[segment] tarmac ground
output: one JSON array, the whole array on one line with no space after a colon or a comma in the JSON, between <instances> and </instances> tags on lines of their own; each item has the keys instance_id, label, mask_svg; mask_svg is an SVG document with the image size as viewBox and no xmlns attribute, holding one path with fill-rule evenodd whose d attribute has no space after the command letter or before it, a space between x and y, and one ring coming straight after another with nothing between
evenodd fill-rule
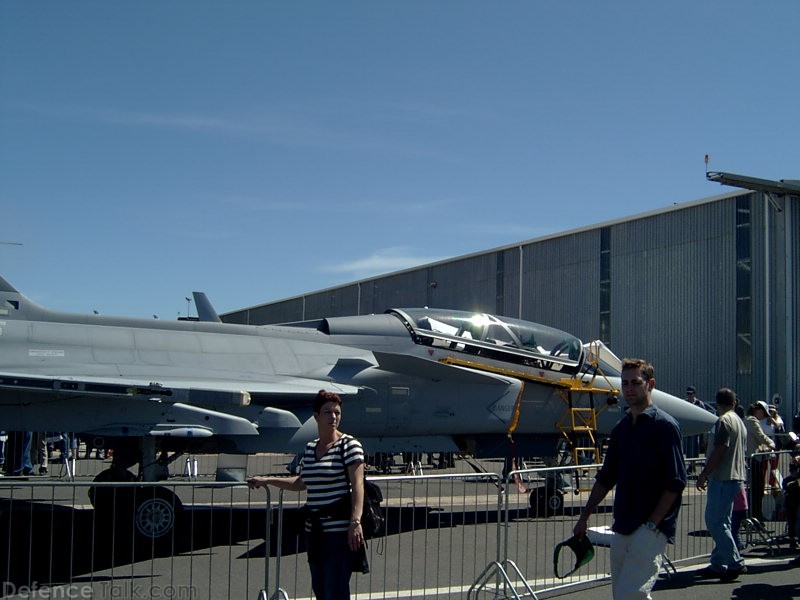
<instances>
[{"instance_id":1,"label":"tarmac ground","mask_svg":"<svg viewBox=\"0 0 800 600\"><path fill-rule=\"evenodd\" d=\"M194 516L191 533L197 539L186 547L186 551L133 566L112 555L109 568L85 572L75 568L69 569L64 580L94 586L97 598L121 596L106 593L112 584L131 585L157 574L172 581L190 580L191 572L212 573L218 556L232 556L237 559L224 564L239 567L248 562L254 567L264 563L263 535L265 512L250 508L246 487L221 494L202 485L178 489L185 499L189 491L196 507L186 513ZM790 566L789 561L797 555L784 547L775 548L772 555L765 546L754 546L744 552L749 571L732 582L702 579L695 573L706 564L676 563L677 572L660 578L652 594L654 600L717 600L721 598L779 600L800 599L800 567ZM67 522L73 531L91 532L94 522L85 489L79 489L77 495L69 488L43 489L39 490L49 502L36 502L30 506L46 508L48 504L67 507L73 517ZM611 600L612 596L610 579L606 578L537 593L536 598ZM435 597L439 600L467 597L466 585L472 580L453 580L453 593L444 593L423 585L412 587L413 597ZM249 473L285 473L286 456L259 456L250 458ZM538 532L541 547L550 548L563 537L562 530L554 528L558 520L553 517ZM225 570L220 577L229 580L228 597L249 597L245 578L229 576ZM212 529L210 516L218 504L231 504L236 506L233 516L245 515L244 525L226 513L224 519L216 518ZM80 460L77 465L85 477L104 468L106 460ZM34 514L30 509L26 512L15 511L14 522L29 536L24 517ZM476 493L473 484L459 484L457 498ZM411 514L414 510L405 501L390 510ZM359 590L358 597L379 598L389 588L383 587L380 592L364 593ZM458 530L487 525L455 522L451 524ZM396 562L401 558L389 552L379 560ZM299 577L303 579L308 571L302 560L298 566ZM451 506L438 498L428 496L427 500L436 505ZM412 536L414 531L395 532L393 539ZM438 513L424 517L441 523L443 516ZM215 461L200 472L211 472L218 465ZM539 573L526 573L533 578L547 576L546 570ZM67 533L57 538L59 542L69 542ZM432 556L441 548L431 547L428 555ZM564 522L571 523L575 516L571 512ZM453 520L459 515L459 510L451 509ZM139 572L142 567L148 575L143 579ZM49 525L43 537L52 536ZM54 553L63 559L71 553ZM6 484L13 484L13 478L4 478ZM295 555L288 555L283 558L288 563ZM53 576L58 563L47 574ZM244 530L240 537L235 537L240 528ZM261 506L262 499L259 495L255 500ZM308 585L298 585L298 589L307 589ZM293 496L291 505L300 501ZM395 571L393 563L386 570ZM209 541L200 545L196 540ZM698 499L689 495L692 503ZM30 497L22 493L23 500ZM399 486L398 481L389 485Z\"/></svg>"},{"instance_id":2,"label":"tarmac ground","mask_svg":"<svg viewBox=\"0 0 800 600\"><path fill-rule=\"evenodd\" d=\"M748 572L732 582L721 582L717 580L703 579L696 574L705 564L678 566L677 573L671 574L669 578L662 576L657 583L651 595L654 600L717 600L724 599L747 600L797 600L800 596L800 566L793 566L788 563L796 554L777 554L773 556L754 555L745 553ZM552 591L538 596L542 599L547 598L591 600L612 600L612 595L610 579L566 590Z\"/></svg>"}]
</instances>

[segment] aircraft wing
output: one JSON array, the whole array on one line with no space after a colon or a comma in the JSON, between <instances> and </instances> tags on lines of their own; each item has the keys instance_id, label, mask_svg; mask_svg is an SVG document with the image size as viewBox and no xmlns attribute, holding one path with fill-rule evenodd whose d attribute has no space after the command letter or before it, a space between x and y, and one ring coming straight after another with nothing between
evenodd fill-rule
<instances>
[{"instance_id":1,"label":"aircraft wing","mask_svg":"<svg viewBox=\"0 0 800 600\"><path fill-rule=\"evenodd\" d=\"M274 427L296 429L302 425L293 412L278 407L311 406L311 400L319 389L326 388L344 394L356 394L359 388L334 384L329 381L298 377L275 377L265 381L197 379L161 379L157 382L148 382L139 379L96 376L48 376L0 372L0 410L13 411L13 417L2 420L6 428L80 431L97 435L131 436L144 435L184 437L209 437L213 435L258 435L258 428Z\"/></svg>"},{"instance_id":2,"label":"aircraft wing","mask_svg":"<svg viewBox=\"0 0 800 600\"><path fill-rule=\"evenodd\" d=\"M0 392L27 391L45 393L76 394L83 396L103 396L159 398L171 402L184 402L201 405L225 405L248 406L253 396L270 397L314 396L322 388L349 395L358 393L358 387L339 384L326 380L301 377L277 376L264 381L236 380L158 378L159 380L145 383L142 379L94 376L85 377L75 376L60 376L56 377L0 372Z\"/></svg>"}]
</instances>

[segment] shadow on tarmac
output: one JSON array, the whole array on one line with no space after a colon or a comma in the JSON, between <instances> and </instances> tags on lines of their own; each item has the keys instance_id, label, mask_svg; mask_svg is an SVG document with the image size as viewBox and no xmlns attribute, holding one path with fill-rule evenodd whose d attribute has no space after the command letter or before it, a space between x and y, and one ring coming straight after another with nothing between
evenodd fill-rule
<instances>
[{"instance_id":1,"label":"shadow on tarmac","mask_svg":"<svg viewBox=\"0 0 800 600\"><path fill-rule=\"evenodd\" d=\"M800 583L777 583L778 579L783 579L782 573L797 569L786 562L782 564L753 564L751 561L748 565L748 573L740 577L736 582L729 584L735 586L730 593L730 599L735 600L795 600L800 597ZM725 597L725 593L718 580L701 579L696 573L696 570L681 571L667 579L660 579L653 593L692 589L695 597L705 597L705 590L711 591L716 597ZM776 583L763 583L764 576L774 578ZM748 579L762 579L754 583L748 583ZM697 569L701 568L705 565L698 565Z\"/></svg>"},{"instance_id":2,"label":"shadow on tarmac","mask_svg":"<svg viewBox=\"0 0 800 600\"><path fill-rule=\"evenodd\" d=\"M174 521L170 531L159 537L145 536L135 526L135 503L121 500L103 509L74 508L51 502L0 499L0 575L3 581L18 586L30 586L33 582L55 584L76 581L79 577L144 560L182 555L217 546L231 546L252 540L269 540L269 557L278 556L277 512L268 525L268 512L264 505L251 507L231 506L176 507ZM447 511L429 506L385 507L386 527L383 535L390 536L418 530L431 530L496 523L504 516L491 509ZM298 508L284 508L281 542L281 556L305 552L304 518ZM510 520L526 520L540 518L535 508L509 510ZM268 542L263 542L242 554L239 558L265 558ZM557 516L577 517L579 508L564 507Z\"/></svg>"},{"instance_id":3,"label":"shadow on tarmac","mask_svg":"<svg viewBox=\"0 0 800 600\"><path fill-rule=\"evenodd\" d=\"M169 532L157 538L144 536L134 527L134 515L124 510L100 511L25 500L0 500L0 575L3 581L18 587L29 586L34 582L56 584L74 581L76 576L93 573L143 560L180 555L219 545L233 545L251 539L264 539L266 535L267 511L263 509L231 507L208 508L185 508L175 511L174 525Z\"/></svg>"}]
</instances>

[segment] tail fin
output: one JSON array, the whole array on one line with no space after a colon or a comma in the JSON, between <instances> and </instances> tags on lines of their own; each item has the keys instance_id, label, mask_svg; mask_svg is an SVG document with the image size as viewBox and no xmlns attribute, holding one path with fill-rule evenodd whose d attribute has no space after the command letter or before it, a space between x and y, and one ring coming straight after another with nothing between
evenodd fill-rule
<instances>
[{"instance_id":1,"label":"tail fin","mask_svg":"<svg viewBox=\"0 0 800 600\"><path fill-rule=\"evenodd\" d=\"M21 317L23 313L27 313L32 307L35 311L38 307L26 298L13 286L0 275L0 318L17 318Z\"/></svg>"},{"instance_id":2,"label":"tail fin","mask_svg":"<svg viewBox=\"0 0 800 600\"><path fill-rule=\"evenodd\" d=\"M201 292L193 292L194 301L198 316L198 320L202 322L222 322L205 293Z\"/></svg>"},{"instance_id":3,"label":"tail fin","mask_svg":"<svg viewBox=\"0 0 800 600\"><path fill-rule=\"evenodd\" d=\"M1 276L0 277L0 292L20 293L16 289Z\"/></svg>"}]
</instances>

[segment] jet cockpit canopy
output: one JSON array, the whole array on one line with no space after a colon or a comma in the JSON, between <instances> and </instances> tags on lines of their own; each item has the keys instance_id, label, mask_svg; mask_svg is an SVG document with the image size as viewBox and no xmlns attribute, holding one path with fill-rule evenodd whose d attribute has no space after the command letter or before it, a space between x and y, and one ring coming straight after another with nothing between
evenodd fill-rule
<instances>
[{"instance_id":1,"label":"jet cockpit canopy","mask_svg":"<svg viewBox=\"0 0 800 600\"><path fill-rule=\"evenodd\" d=\"M533 322L481 313L439 309L415 308L411 309L392 309L386 312L394 314L403 320L418 343L479 355L498 360L571 373L579 370L583 360L583 347L579 339L563 331Z\"/></svg>"}]
</instances>

